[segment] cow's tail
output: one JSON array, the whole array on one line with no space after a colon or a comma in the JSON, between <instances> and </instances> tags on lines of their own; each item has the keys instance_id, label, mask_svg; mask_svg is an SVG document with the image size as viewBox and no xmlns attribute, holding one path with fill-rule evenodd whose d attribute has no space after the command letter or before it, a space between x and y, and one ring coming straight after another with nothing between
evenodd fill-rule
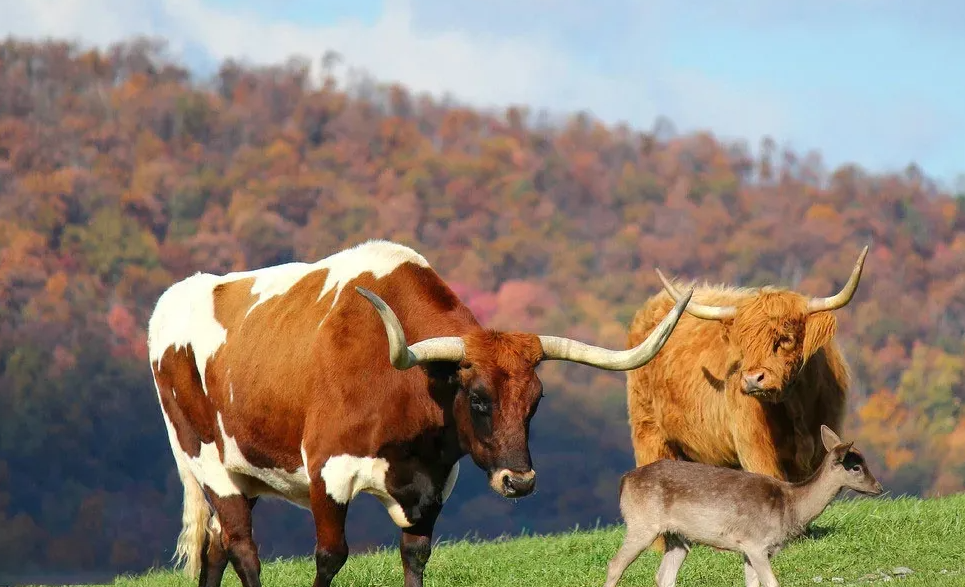
<instances>
[{"instance_id":1,"label":"cow's tail","mask_svg":"<svg viewBox=\"0 0 965 587\"><path fill-rule=\"evenodd\" d=\"M197 578L200 571L202 550L212 517L210 508L200 484L182 460L178 458L177 469L184 488L182 522L182 529L178 537L174 557L174 564L175 568L182 566L185 574L190 578Z\"/></svg>"}]
</instances>

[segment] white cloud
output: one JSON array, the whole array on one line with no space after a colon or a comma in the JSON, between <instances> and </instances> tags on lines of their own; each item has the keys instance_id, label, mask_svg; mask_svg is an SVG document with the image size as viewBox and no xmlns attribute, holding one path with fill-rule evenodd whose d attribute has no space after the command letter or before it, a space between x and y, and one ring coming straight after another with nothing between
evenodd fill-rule
<instances>
[{"instance_id":1,"label":"white cloud","mask_svg":"<svg viewBox=\"0 0 965 587\"><path fill-rule=\"evenodd\" d=\"M78 39L88 42L104 44L120 39L135 31L148 33L153 32L152 15L145 2L125 2L114 0L47 0L31 2L22 2L15 0L0 0L0 34L13 35L19 38L39 38L48 37Z\"/></svg>"},{"instance_id":2,"label":"white cloud","mask_svg":"<svg viewBox=\"0 0 965 587\"><path fill-rule=\"evenodd\" d=\"M586 109L607 121L628 120L635 125L648 126L659 114L669 115L682 130L697 124L728 135L744 135L753 140L763 132L781 132L784 120L774 96L742 98L736 89L695 74L664 70L658 60L659 27L653 24L659 7L635 12L636 17L649 20L638 27L653 38L635 63L614 73L599 73L607 68L589 59L579 61L549 33L494 34L457 28L420 29L414 24L412 7L407 0L387 0L382 14L372 25L348 19L328 26L280 20L267 21L263 16L244 9L221 9L197 0L34 0L0 0L0 33L26 37L56 36L104 46L140 33L167 38L171 51L192 62L189 52L200 48L211 58L241 57L253 63L279 63L293 55L308 57L317 68L322 54L330 48L342 54L348 64L365 70L381 81L400 81L412 89L440 95L446 93L480 106L523 104L564 112Z\"/></svg>"}]
</instances>

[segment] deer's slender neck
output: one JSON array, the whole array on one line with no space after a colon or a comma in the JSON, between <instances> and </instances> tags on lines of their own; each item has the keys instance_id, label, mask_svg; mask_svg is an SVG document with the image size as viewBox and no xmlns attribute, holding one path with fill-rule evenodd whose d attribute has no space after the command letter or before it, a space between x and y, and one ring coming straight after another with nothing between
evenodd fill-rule
<instances>
[{"instance_id":1,"label":"deer's slender neck","mask_svg":"<svg viewBox=\"0 0 965 587\"><path fill-rule=\"evenodd\" d=\"M806 481L793 485L790 492L791 500L791 508L796 524L802 528L818 517L840 491L842 487L840 482L834 479L830 472L831 460L826 458L817 471Z\"/></svg>"}]
</instances>

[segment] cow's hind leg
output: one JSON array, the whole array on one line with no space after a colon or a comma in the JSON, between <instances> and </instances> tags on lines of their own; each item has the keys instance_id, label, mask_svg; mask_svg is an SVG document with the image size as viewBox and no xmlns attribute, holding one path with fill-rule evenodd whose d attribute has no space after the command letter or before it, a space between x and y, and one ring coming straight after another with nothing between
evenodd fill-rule
<instances>
[{"instance_id":1,"label":"cow's hind leg","mask_svg":"<svg viewBox=\"0 0 965 587\"><path fill-rule=\"evenodd\" d=\"M220 587L228 562L228 556L223 544L222 537L221 525L216 514L209 520L209 530L205 538L201 552L201 562L199 580L199 587Z\"/></svg>"},{"instance_id":2,"label":"cow's hind leg","mask_svg":"<svg viewBox=\"0 0 965 587\"><path fill-rule=\"evenodd\" d=\"M249 499L239 493L223 497L206 487L207 494L217 514L217 519L220 524L220 535L221 549L217 544L217 535L210 536L205 554L206 561L202 571L202 578L206 575L207 585L211 587L217 586L226 566L226 560L231 562L241 582L244 587L260 587L260 561L258 556L257 547L252 535L251 515L255 499Z\"/></svg>"},{"instance_id":3,"label":"cow's hind leg","mask_svg":"<svg viewBox=\"0 0 965 587\"><path fill-rule=\"evenodd\" d=\"M310 483L310 504L316 528L316 576L313 587L329 587L335 575L340 571L348 557L348 547L345 535L345 523L348 503L340 503L327 494L325 479L317 478Z\"/></svg>"}]
</instances>

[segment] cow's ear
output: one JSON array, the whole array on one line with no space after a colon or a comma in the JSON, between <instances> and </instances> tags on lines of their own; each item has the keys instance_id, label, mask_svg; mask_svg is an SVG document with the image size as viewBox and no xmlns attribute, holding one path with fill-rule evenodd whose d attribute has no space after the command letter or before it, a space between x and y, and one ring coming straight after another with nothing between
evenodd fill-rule
<instances>
[{"instance_id":1,"label":"cow's ear","mask_svg":"<svg viewBox=\"0 0 965 587\"><path fill-rule=\"evenodd\" d=\"M722 341L725 345L729 345L731 336L730 332L733 325L733 319L727 319L720 321L721 328L719 328L720 337Z\"/></svg>"},{"instance_id":2,"label":"cow's ear","mask_svg":"<svg viewBox=\"0 0 965 587\"><path fill-rule=\"evenodd\" d=\"M837 324L836 318L832 311L823 311L809 315L806 323L803 347L803 360L806 361L815 353L832 339L836 332Z\"/></svg>"}]
</instances>

